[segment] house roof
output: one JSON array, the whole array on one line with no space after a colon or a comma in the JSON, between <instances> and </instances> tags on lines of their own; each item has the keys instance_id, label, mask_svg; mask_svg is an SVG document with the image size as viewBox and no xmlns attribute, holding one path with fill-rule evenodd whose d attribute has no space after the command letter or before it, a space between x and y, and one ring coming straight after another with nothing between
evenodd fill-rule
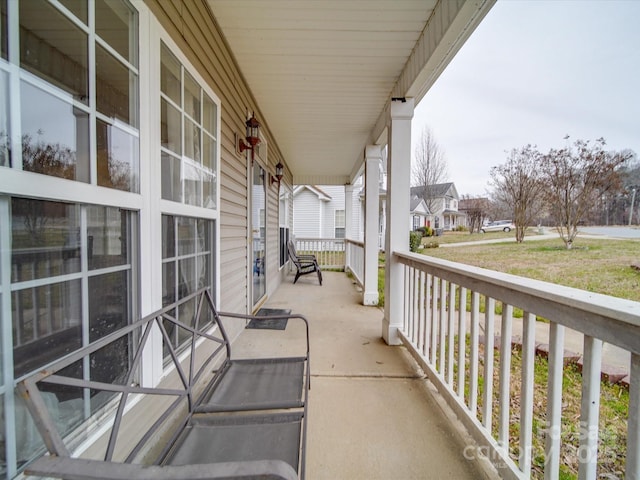
<instances>
[{"instance_id":1,"label":"house roof","mask_svg":"<svg viewBox=\"0 0 640 480\"><path fill-rule=\"evenodd\" d=\"M414 212L418 206L422 203L424 203L424 199L414 196L412 198L411 196L411 201L409 207L410 212ZM426 210L426 206L425 204L425 208Z\"/></svg>"},{"instance_id":2,"label":"house roof","mask_svg":"<svg viewBox=\"0 0 640 480\"><path fill-rule=\"evenodd\" d=\"M357 178L363 166L365 147L385 138L391 98L412 98L417 105L497 0L450 1L446 0L333 0L311 1L257 0L205 0L233 54L224 61L237 63L250 89L249 97L240 92L238 105L224 106L241 112L254 110L271 148L280 151L295 185L345 185ZM230 76L227 80L232 85L237 79ZM243 125L231 125L238 130Z\"/></svg>"},{"instance_id":3,"label":"house roof","mask_svg":"<svg viewBox=\"0 0 640 480\"><path fill-rule=\"evenodd\" d=\"M317 195L320 200L325 201L329 201L333 198L318 187L314 185L299 185L294 188L293 195L295 196L303 190L306 189Z\"/></svg>"},{"instance_id":4,"label":"house roof","mask_svg":"<svg viewBox=\"0 0 640 480\"><path fill-rule=\"evenodd\" d=\"M411 187L411 195L422 196L426 188L426 197L434 198L441 197L451 196L452 197L457 197L457 191L453 182L448 182L446 183L436 184L425 186L421 186ZM448 195L452 189L454 194Z\"/></svg>"}]
</instances>

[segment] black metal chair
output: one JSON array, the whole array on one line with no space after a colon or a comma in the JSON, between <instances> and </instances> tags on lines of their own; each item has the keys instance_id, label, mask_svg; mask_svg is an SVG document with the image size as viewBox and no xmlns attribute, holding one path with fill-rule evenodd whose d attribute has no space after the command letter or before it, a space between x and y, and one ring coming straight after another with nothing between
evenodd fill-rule
<instances>
[{"instance_id":1,"label":"black metal chair","mask_svg":"<svg viewBox=\"0 0 640 480\"><path fill-rule=\"evenodd\" d=\"M322 274L315 255L309 255L305 254L299 255L296 250L294 243L290 240L287 245L288 247L289 256L296 268L296 275L293 283L296 283L300 276L316 272L317 274L320 285L322 285Z\"/></svg>"}]
</instances>

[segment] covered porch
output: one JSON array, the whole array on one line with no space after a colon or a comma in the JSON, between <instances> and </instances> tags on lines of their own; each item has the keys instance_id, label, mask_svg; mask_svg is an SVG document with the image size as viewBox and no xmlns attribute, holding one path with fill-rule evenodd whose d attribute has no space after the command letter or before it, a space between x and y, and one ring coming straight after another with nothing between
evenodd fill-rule
<instances>
[{"instance_id":1,"label":"covered porch","mask_svg":"<svg viewBox=\"0 0 640 480\"><path fill-rule=\"evenodd\" d=\"M321 289L313 277L305 278L295 284L285 281L269 301L266 307L287 309L306 316L310 324L311 350L311 377L307 446L307 479L334 479L445 478L468 479L488 478L488 469L468 455L465 460L465 449L471 440L403 345L388 347L379 335L383 310L363 306L358 286L344 273L326 271ZM265 330L245 330L234 344L240 353L260 353L277 343L280 349L282 333Z\"/></svg>"}]
</instances>

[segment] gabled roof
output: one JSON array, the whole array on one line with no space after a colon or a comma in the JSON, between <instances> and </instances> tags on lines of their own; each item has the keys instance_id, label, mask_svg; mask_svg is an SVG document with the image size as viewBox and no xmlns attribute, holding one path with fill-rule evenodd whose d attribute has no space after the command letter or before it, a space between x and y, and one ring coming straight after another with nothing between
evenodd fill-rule
<instances>
[{"instance_id":1,"label":"gabled roof","mask_svg":"<svg viewBox=\"0 0 640 480\"><path fill-rule=\"evenodd\" d=\"M424 213L428 216L430 213L428 207L423 199L417 196L412 196L410 200L410 213Z\"/></svg>"},{"instance_id":2,"label":"gabled roof","mask_svg":"<svg viewBox=\"0 0 640 480\"><path fill-rule=\"evenodd\" d=\"M422 196L426 188L426 197L434 198L443 197L449 196L453 198L458 198L458 193L453 182L446 182L448 183L435 184L426 186L421 186L411 187L411 195Z\"/></svg>"},{"instance_id":3,"label":"gabled roof","mask_svg":"<svg viewBox=\"0 0 640 480\"><path fill-rule=\"evenodd\" d=\"M314 185L299 185L294 188L293 193L294 197L303 190L307 189L313 193L318 196L321 201L329 201L333 198L318 187Z\"/></svg>"}]
</instances>

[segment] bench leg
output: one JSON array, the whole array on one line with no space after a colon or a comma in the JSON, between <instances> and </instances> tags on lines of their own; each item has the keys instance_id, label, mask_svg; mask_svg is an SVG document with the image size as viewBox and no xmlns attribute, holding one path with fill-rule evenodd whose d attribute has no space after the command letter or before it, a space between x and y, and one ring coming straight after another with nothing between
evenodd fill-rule
<instances>
[{"instance_id":1,"label":"bench leg","mask_svg":"<svg viewBox=\"0 0 640 480\"><path fill-rule=\"evenodd\" d=\"M321 271L318 267L317 273L319 282L322 287L322 276Z\"/></svg>"}]
</instances>

